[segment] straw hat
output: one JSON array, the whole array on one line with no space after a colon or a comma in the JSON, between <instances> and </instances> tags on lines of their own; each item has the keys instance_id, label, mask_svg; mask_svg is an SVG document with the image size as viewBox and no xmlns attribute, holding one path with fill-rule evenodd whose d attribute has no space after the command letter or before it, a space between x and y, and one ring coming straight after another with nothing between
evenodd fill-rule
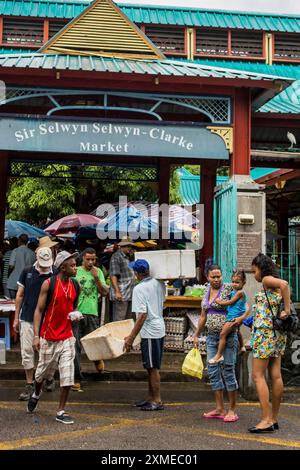
<instances>
[{"instance_id":1,"label":"straw hat","mask_svg":"<svg viewBox=\"0 0 300 470\"><path fill-rule=\"evenodd\" d=\"M49 236L44 236L39 239L39 244L38 249L41 248L47 247L50 248L55 246L58 245L58 242L53 242Z\"/></svg>"},{"instance_id":2,"label":"straw hat","mask_svg":"<svg viewBox=\"0 0 300 470\"><path fill-rule=\"evenodd\" d=\"M129 238L125 237L117 244L119 247L132 246L136 247L136 244Z\"/></svg>"}]
</instances>

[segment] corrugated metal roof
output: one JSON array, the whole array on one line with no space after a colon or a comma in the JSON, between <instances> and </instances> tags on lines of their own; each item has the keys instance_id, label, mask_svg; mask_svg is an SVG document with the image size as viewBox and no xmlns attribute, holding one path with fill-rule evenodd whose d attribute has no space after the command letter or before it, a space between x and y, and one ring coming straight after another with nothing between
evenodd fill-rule
<instances>
[{"instance_id":1,"label":"corrugated metal roof","mask_svg":"<svg viewBox=\"0 0 300 470\"><path fill-rule=\"evenodd\" d=\"M236 61L221 60L203 59L199 59L192 61L188 61L184 59L178 59L185 62L190 63L197 63L202 65L206 65L231 69L240 70L257 73L261 73L267 75L276 75L298 79L296 78L300 78L300 68L299 64L295 65L286 64L277 64L269 65L264 63L258 62Z\"/></svg>"},{"instance_id":2,"label":"corrugated metal roof","mask_svg":"<svg viewBox=\"0 0 300 470\"><path fill-rule=\"evenodd\" d=\"M290 82L289 78L284 78L259 74L237 70L237 71L230 70L204 65L189 63L181 61L163 60L138 60L107 58L102 57L82 56L51 54L33 53L25 53L21 54L4 54L0 55L0 67L20 68L45 69L106 72L144 74L168 76L185 76L209 78L246 79L255 81L262 80L280 80Z\"/></svg>"},{"instance_id":3,"label":"corrugated metal roof","mask_svg":"<svg viewBox=\"0 0 300 470\"><path fill-rule=\"evenodd\" d=\"M270 31L293 32L300 32L300 16L292 15L284 15L230 11L175 7L149 6L119 4L119 6L126 15L133 21L137 23L160 24L168 25L193 26L258 30ZM0 14L7 15L72 19L82 12L91 2L88 0L73 0L69 1L59 0L0 0Z\"/></svg>"},{"instance_id":4,"label":"corrugated metal roof","mask_svg":"<svg viewBox=\"0 0 300 470\"><path fill-rule=\"evenodd\" d=\"M300 114L300 80L298 80L290 86L261 107L258 111L260 112L269 113Z\"/></svg>"},{"instance_id":5,"label":"corrugated metal roof","mask_svg":"<svg viewBox=\"0 0 300 470\"><path fill-rule=\"evenodd\" d=\"M179 190L181 198L181 203L188 205L196 204L200 202L200 196L201 176L195 175L191 173L185 168L181 168L177 170L178 175L179 173L180 183ZM270 174L279 170L276 168L253 168L250 173L251 177L256 180L262 177ZM221 176L217 176L216 180L216 184L219 185L225 183L228 179L228 177Z\"/></svg>"},{"instance_id":6,"label":"corrugated metal roof","mask_svg":"<svg viewBox=\"0 0 300 470\"><path fill-rule=\"evenodd\" d=\"M261 107L257 112L271 113L296 114L300 113L300 65L278 65L280 64L268 65L263 63L243 62L208 60L198 60L191 63L197 63L202 65L219 66L219 67L237 70L245 70L250 72L261 73L265 75L279 75L283 77L298 79L287 88Z\"/></svg>"}]
</instances>

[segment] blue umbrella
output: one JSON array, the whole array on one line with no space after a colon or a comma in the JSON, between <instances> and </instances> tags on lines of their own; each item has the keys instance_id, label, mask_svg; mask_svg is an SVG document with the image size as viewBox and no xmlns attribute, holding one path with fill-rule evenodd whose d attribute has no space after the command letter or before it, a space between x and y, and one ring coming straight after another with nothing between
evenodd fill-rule
<instances>
[{"instance_id":1,"label":"blue umbrella","mask_svg":"<svg viewBox=\"0 0 300 470\"><path fill-rule=\"evenodd\" d=\"M28 237L32 237L39 238L47 235L44 231L25 222L13 220L5 220L5 227L4 238L7 238L18 237L22 234L26 234Z\"/></svg>"},{"instance_id":2,"label":"blue umbrella","mask_svg":"<svg viewBox=\"0 0 300 470\"><path fill-rule=\"evenodd\" d=\"M159 234L158 217L158 210L150 215L145 211L141 211L137 209L134 204L130 204L120 210L116 209L115 213L111 215L101 224L88 225L80 228L77 233L77 237L82 238L92 238L101 237L102 233L105 240L108 230L110 233L110 242L118 240L123 236L129 235L133 240L140 239L157 239ZM182 215L182 209L178 206L179 215L174 210L170 216L168 232L170 240L180 241L191 241L192 231L192 225L197 219L188 213L189 218L185 221ZM182 226L184 221L186 226L189 226L189 230L183 230Z\"/></svg>"}]
</instances>

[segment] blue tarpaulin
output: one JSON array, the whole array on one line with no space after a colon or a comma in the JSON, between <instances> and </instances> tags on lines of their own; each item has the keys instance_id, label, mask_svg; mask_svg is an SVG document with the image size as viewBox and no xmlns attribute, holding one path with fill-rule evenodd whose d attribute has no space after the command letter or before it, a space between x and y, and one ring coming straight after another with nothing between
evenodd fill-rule
<instances>
[{"instance_id":1,"label":"blue tarpaulin","mask_svg":"<svg viewBox=\"0 0 300 470\"><path fill-rule=\"evenodd\" d=\"M118 240L125 236L130 236L133 240L144 239L159 239L158 207L156 204L145 206L139 208L138 204L130 204L118 211L118 208L105 218L101 224L96 224L82 227L77 231L77 236L81 238L95 238L108 239L112 241ZM168 227L165 228L169 239L179 241L190 241L192 235L195 231L198 221L193 215L183 208L179 206L173 206L170 211Z\"/></svg>"},{"instance_id":2,"label":"blue tarpaulin","mask_svg":"<svg viewBox=\"0 0 300 470\"><path fill-rule=\"evenodd\" d=\"M22 221L10 220L5 220L5 227L4 238L7 238L18 237L23 234L25 234L29 237L32 237L39 238L47 235L44 231L27 223Z\"/></svg>"}]
</instances>

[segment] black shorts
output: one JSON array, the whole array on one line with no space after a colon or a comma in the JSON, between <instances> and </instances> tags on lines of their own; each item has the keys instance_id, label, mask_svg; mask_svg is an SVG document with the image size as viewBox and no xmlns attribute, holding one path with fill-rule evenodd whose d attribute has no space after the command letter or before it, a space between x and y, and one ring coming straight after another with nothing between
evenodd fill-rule
<instances>
[{"instance_id":1,"label":"black shorts","mask_svg":"<svg viewBox=\"0 0 300 470\"><path fill-rule=\"evenodd\" d=\"M141 343L141 347L143 366L146 369L160 369L161 365L162 357L163 353L164 337L157 339L148 339L142 338Z\"/></svg>"}]
</instances>

